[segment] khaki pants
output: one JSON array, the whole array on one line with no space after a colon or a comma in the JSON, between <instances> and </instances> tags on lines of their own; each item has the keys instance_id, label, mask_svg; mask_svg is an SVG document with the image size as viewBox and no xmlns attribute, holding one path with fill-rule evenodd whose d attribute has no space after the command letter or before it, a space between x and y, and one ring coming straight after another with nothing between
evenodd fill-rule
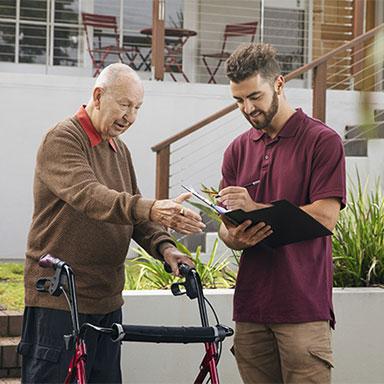
<instances>
[{"instance_id":1,"label":"khaki pants","mask_svg":"<svg viewBox=\"0 0 384 384\"><path fill-rule=\"evenodd\" d=\"M280 383L289 384L303 383L327 384L331 383L331 367L333 367L333 360L331 346L331 333L328 320L295 324L270 324L266 325L253 323L237 322L234 340L234 353L243 382L247 384L276 384Z\"/></svg>"}]
</instances>

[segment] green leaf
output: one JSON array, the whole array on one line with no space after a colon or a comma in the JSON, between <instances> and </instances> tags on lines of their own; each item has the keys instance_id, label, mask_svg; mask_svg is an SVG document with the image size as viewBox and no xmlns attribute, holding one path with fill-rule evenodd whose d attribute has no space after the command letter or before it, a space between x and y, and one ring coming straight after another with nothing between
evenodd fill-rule
<instances>
[{"instance_id":1,"label":"green leaf","mask_svg":"<svg viewBox=\"0 0 384 384\"><path fill-rule=\"evenodd\" d=\"M353 185L348 194L348 203L345 209L341 213L332 238L334 269L334 286L363 286L384 285L384 203L383 194L379 180L376 181L374 191L367 193L367 183L363 186L359 175L357 172L357 185Z\"/></svg>"}]
</instances>

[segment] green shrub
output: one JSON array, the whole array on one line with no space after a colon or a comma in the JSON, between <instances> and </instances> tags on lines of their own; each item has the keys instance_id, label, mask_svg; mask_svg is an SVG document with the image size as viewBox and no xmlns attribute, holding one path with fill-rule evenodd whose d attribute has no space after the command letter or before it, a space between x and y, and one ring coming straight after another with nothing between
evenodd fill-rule
<instances>
[{"instance_id":1,"label":"green shrub","mask_svg":"<svg viewBox=\"0 0 384 384\"><path fill-rule=\"evenodd\" d=\"M125 289L169 289L172 284L180 279L165 271L162 262L151 257L142 247L134 250L138 254L137 258L127 261L126 266L126 282ZM195 264L196 269L200 276L202 283L205 288L229 288L234 286L236 278L236 274L229 268L230 262L230 257L223 255L216 257L218 240L216 240L207 263L201 262L201 247L197 247L196 251L194 255L180 242L176 242L178 250L191 257ZM134 271L132 266L139 266L139 270Z\"/></svg>"},{"instance_id":2,"label":"green shrub","mask_svg":"<svg viewBox=\"0 0 384 384\"><path fill-rule=\"evenodd\" d=\"M177 281L177 278L171 274L166 272L164 269L163 263L159 260L152 257L142 248L133 249L139 256L126 262L126 276L128 276L128 280L126 279L125 289L133 289L129 286L136 280L133 290L134 289L169 289L173 282ZM129 276L133 266L139 266L138 272L135 275Z\"/></svg>"},{"instance_id":3,"label":"green shrub","mask_svg":"<svg viewBox=\"0 0 384 384\"><path fill-rule=\"evenodd\" d=\"M190 251L185 246L179 242L177 242L177 246L180 251L190 256L194 262L196 270L200 276L202 283L205 288L227 288L234 287L236 279L236 274L232 270L230 266L231 261L231 257L224 254L220 256L216 257L218 243L218 239L216 239L208 261L206 264L201 261L201 246L197 247L195 255L192 255Z\"/></svg>"},{"instance_id":4,"label":"green shrub","mask_svg":"<svg viewBox=\"0 0 384 384\"><path fill-rule=\"evenodd\" d=\"M334 286L349 287L356 287L384 285L384 203L382 191L379 182L377 182L375 191L368 194L366 186L363 188L358 177L358 186L349 190L349 200L346 208L341 212L340 217L335 229L333 239L334 279Z\"/></svg>"}]
</instances>

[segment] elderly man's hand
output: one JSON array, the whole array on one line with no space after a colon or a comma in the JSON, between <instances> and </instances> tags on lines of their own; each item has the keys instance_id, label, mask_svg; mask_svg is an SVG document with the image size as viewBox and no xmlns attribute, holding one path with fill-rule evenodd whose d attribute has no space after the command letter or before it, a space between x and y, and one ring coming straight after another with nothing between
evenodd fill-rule
<instances>
[{"instance_id":1,"label":"elderly man's hand","mask_svg":"<svg viewBox=\"0 0 384 384\"><path fill-rule=\"evenodd\" d=\"M171 228L180 233L185 234L189 234L201 232L206 227L199 214L196 213L190 209L186 208L181 205L182 202L189 199L192 195L190 192L179 195L175 200L156 200L151 209L150 216L150 220L161 224L168 228Z\"/></svg>"},{"instance_id":2,"label":"elderly man's hand","mask_svg":"<svg viewBox=\"0 0 384 384\"><path fill-rule=\"evenodd\" d=\"M179 251L176 247L172 246L165 249L163 253L163 257L165 262L170 266L172 270L172 274L176 276L180 276L178 265L182 263L183 264L189 265L190 267L194 267L194 264L192 260L187 256Z\"/></svg>"}]
</instances>

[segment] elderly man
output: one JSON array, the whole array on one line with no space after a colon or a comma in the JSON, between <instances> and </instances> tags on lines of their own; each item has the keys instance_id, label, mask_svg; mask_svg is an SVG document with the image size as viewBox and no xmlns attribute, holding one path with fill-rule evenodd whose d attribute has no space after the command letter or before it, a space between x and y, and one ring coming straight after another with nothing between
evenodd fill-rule
<instances>
[{"instance_id":1,"label":"elderly man","mask_svg":"<svg viewBox=\"0 0 384 384\"><path fill-rule=\"evenodd\" d=\"M112 64L102 71L96 81L90 101L79 109L76 115L59 123L46 134L38 150L34 184L34 212L28 240L25 268L25 307L23 330L19 351L23 355L22 381L30 383L59 383L65 380L71 354L65 348L63 335L71 332L71 322L65 297L53 297L36 291L35 284L37 279L48 273L38 266L38 260L44 253L50 253L64 260L72 266L77 278L78 303L81 323L88 322L101 326L109 326L115 322L122 322L122 292L124 285L124 263L131 238L155 257L168 263L174 274L178 273L177 265L181 262L191 264L191 260L177 250L165 226L187 234L201 231L205 227L199 215L180 204L191 196L185 193L174 200L153 200L142 197L138 187L129 150L118 137L132 125L143 102L143 85L136 73L125 64ZM120 345L100 336L88 335L87 378L89 382L108 383L121 383L120 358Z\"/></svg>"}]
</instances>

